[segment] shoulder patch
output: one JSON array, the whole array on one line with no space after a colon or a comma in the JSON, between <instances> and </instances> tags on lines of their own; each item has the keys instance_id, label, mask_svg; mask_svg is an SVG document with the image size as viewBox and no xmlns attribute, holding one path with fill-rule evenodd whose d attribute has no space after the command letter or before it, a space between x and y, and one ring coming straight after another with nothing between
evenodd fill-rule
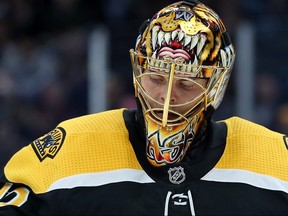
<instances>
[{"instance_id":1,"label":"shoulder patch","mask_svg":"<svg viewBox=\"0 0 288 216\"><path fill-rule=\"evenodd\" d=\"M47 157L51 158L53 159L59 151L63 144L65 137L66 133L64 129L60 127L57 127L57 128L53 130L41 137L32 142L31 144L36 154L40 161L41 162Z\"/></svg>"}]
</instances>

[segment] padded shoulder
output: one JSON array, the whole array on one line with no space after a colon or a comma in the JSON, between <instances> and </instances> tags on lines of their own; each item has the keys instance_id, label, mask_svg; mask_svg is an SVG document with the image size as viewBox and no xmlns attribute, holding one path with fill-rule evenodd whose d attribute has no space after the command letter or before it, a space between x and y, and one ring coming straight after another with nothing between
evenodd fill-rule
<instances>
[{"instance_id":1,"label":"padded shoulder","mask_svg":"<svg viewBox=\"0 0 288 216\"><path fill-rule=\"evenodd\" d=\"M228 135L244 134L248 135L249 134L267 136L277 137L282 136L280 137L284 136L263 126L247 120L239 117L232 117L223 121L227 124L227 125L229 129L228 131Z\"/></svg>"},{"instance_id":2,"label":"padded shoulder","mask_svg":"<svg viewBox=\"0 0 288 216\"><path fill-rule=\"evenodd\" d=\"M27 185L36 193L42 193L48 190L49 187L59 180L72 176L90 173L99 173L113 170L124 169L141 169L129 139L128 131L125 125L123 114L124 109L119 109L95 114L88 115L68 120L61 123L56 128L45 135L37 139L14 155L5 167L5 176L9 181L20 183Z\"/></svg>"},{"instance_id":3,"label":"padded shoulder","mask_svg":"<svg viewBox=\"0 0 288 216\"><path fill-rule=\"evenodd\" d=\"M223 121L227 124L228 133L227 131L226 145L225 150L216 168L237 169L249 171L275 177L283 180L288 181L288 171L287 167L288 161L287 136L273 131L265 127L238 117L233 117Z\"/></svg>"},{"instance_id":4,"label":"padded shoulder","mask_svg":"<svg viewBox=\"0 0 288 216\"><path fill-rule=\"evenodd\" d=\"M111 110L103 112L87 115L71 119L64 121L57 126L60 127L65 128L66 131L71 133L75 132L79 133L80 132L89 132L94 131L92 132L99 131L97 132L110 131L117 131L125 129L123 126L124 123L123 114L124 109L118 109L114 110Z\"/></svg>"}]
</instances>

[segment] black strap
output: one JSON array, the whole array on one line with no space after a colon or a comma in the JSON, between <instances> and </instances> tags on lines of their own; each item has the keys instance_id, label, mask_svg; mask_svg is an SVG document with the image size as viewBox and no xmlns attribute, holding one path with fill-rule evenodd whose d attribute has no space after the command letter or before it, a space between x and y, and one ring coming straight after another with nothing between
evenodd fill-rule
<instances>
[{"instance_id":1,"label":"black strap","mask_svg":"<svg viewBox=\"0 0 288 216\"><path fill-rule=\"evenodd\" d=\"M142 35L142 34L146 28L149 24L150 23L150 19L146 19L148 20L145 20L142 24L139 29L139 34Z\"/></svg>"},{"instance_id":2,"label":"black strap","mask_svg":"<svg viewBox=\"0 0 288 216\"><path fill-rule=\"evenodd\" d=\"M199 2L199 0L186 0L183 2L185 2L190 5L193 6L197 5Z\"/></svg>"}]
</instances>

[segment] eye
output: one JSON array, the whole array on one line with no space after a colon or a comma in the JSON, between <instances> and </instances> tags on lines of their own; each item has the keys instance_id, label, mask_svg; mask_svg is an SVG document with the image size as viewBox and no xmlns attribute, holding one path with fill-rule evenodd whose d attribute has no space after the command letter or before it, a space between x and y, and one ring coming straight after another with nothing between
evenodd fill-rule
<instances>
[{"instance_id":1,"label":"eye","mask_svg":"<svg viewBox=\"0 0 288 216\"><path fill-rule=\"evenodd\" d=\"M151 74L153 75L149 75L150 80L154 83L159 84L165 83L165 78L163 76L157 75Z\"/></svg>"},{"instance_id":2,"label":"eye","mask_svg":"<svg viewBox=\"0 0 288 216\"><path fill-rule=\"evenodd\" d=\"M180 80L178 84L181 88L188 90L191 90L196 88L197 86L194 82L186 80Z\"/></svg>"},{"instance_id":3,"label":"eye","mask_svg":"<svg viewBox=\"0 0 288 216\"><path fill-rule=\"evenodd\" d=\"M192 80L188 79L180 79L178 83L178 86L184 90L187 91L200 92L204 91L204 89L206 85L207 81L203 79L199 80L195 79Z\"/></svg>"}]
</instances>

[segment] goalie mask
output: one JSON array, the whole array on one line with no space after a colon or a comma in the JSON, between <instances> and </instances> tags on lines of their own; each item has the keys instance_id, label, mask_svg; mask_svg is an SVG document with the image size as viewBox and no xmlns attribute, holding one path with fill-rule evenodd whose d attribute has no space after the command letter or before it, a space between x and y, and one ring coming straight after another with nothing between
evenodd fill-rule
<instances>
[{"instance_id":1,"label":"goalie mask","mask_svg":"<svg viewBox=\"0 0 288 216\"><path fill-rule=\"evenodd\" d=\"M186 152L206 118L206 109L215 110L221 102L232 70L235 55L233 46L222 22L216 13L205 5L197 1L181 1L167 6L154 15L152 19L146 22L137 39L135 50L130 50L130 54L133 68L133 78L136 98L139 100L145 123L147 140L146 153L148 159L152 165L159 166L176 163L182 160Z\"/></svg>"}]
</instances>

